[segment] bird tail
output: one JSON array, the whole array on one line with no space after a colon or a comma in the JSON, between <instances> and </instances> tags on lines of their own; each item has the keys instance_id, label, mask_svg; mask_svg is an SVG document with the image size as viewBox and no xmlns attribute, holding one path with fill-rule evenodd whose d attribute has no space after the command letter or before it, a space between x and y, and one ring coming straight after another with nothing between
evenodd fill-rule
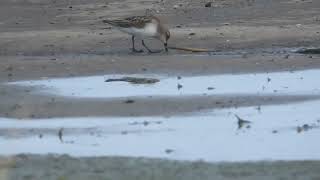
<instances>
[{"instance_id":1,"label":"bird tail","mask_svg":"<svg viewBox=\"0 0 320 180\"><path fill-rule=\"evenodd\" d=\"M122 19L115 20L111 20L105 19L107 20L103 20L103 23L106 23L117 27L121 27L125 28L130 26L130 22L129 22L126 20L120 20Z\"/></svg>"},{"instance_id":2,"label":"bird tail","mask_svg":"<svg viewBox=\"0 0 320 180\"><path fill-rule=\"evenodd\" d=\"M111 20L106 19L101 22L106 23L111 25L115 25L115 22Z\"/></svg>"}]
</instances>

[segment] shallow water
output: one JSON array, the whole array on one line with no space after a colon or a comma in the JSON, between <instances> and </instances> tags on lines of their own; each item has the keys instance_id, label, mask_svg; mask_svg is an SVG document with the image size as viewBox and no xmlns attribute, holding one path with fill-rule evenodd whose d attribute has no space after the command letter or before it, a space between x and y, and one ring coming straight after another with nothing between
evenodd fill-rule
<instances>
[{"instance_id":1,"label":"shallow water","mask_svg":"<svg viewBox=\"0 0 320 180\"><path fill-rule=\"evenodd\" d=\"M20 153L37 153L41 154L52 153L69 154L75 156L99 156L103 155L112 156L155 157L182 160L202 160L214 162L221 161L248 161L271 160L320 160L320 145L317 141L320 134L320 115L318 109L320 101L315 100L298 103L252 107L231 108L190 114L186 116L158 117L102 118L91 117L87 118L59 118L47 120L20 120L4 118L0 118L0 155L6 155ZM40 87L32 93L47 93L61 96L81 98L98 97L110 98L132 96L184 96L202 94L268 94L272 93L285 95L298 94L320 94L318 79L320 70L307 70L309 71L252 74L185 77L180 78L161 75L132 75L136 77L145 77L160 78L160 83L145 85L135 85L125 82L104 82L105 79L122 77L127 75L115 75L33 81L15 82L8 85L31 86ZM251 122L239 129L238 120L235 115ZM62 136L58 136L60 130Z\"/></svg>"},{"instance_id":2,"label":"shallow water","mask_svg":"<svg viewBox=\"0 0 320 180\"><path fill-rule=\"evenodd\" d=\"M188 160L225 161L283 160L289 160L320 159L320 145L318 139L320 132L319 125L320 115L315 107L319 107L320 101L314 101L296 104L262 107L260 111L253 107L223 110L201 115L186 117L156 118L155 117L133 118L83 118L53 119L49 121L33 120L24 121L9 119L1 119L0 126L4 129L11 130L14 136L1 136L0 141L0 154L33 153L65 153L76 156L89 156L112 155L123 156L169 158L169 159ZM250 128L246 127L239 129L234 113L242 118L251 121ZM308 123L310 129L298 132L297 127ZM64 127L63 142L58 138L58 130ZM24 129L30 131L22 136L17 135L21 132L15 129ZM41 132L42 128L50 128L53 130ZM41 139L39 136L39 132L43 133Z\"/></svg>"},{"instance_id":3,"label":"shallow water","mask_svg":"<svg viewBox=\"0 0 320 180\"><path fill-rule=\"evenodd\" d=\"M319 81L317 77L320 75L320 70L310 70L306 71L270 73L253 74L231 75L202 76L188 77L183 77L180 79L177 77L168 77L164 75L115 75L97 76L74 78L55 79L34 81L26 81L10 83L9 84L25 86L34 86L39 87L39 92L54 94L62 96L77 97L85 98L86 97L104 97L108 98L115 97L142 96L159 96L163 95L170 96L184 95L219 94L268 94L272 93L293 94L303 94L307 93L311 94L320 93L319 84L318 86ZM134 77L155 78L159 78L160 82L153 84L134 85L126 82L104 82L106 79L126 77L127 76Z\"/></svg>"}]
</instances>

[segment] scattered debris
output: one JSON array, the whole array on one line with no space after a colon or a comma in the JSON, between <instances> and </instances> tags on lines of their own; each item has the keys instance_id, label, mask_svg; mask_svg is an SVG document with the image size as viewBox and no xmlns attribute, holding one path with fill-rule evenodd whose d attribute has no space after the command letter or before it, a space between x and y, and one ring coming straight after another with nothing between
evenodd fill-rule
<instances>
[{"instance_id":1,"label":"scattered debris","mask_svg":"<svg viewBox=\"0 0 320 180\"><path fill-rule=\"evenodd\" d=\"M109 30L113 28L110 26L111 27L100 28L104 30Z\"/></svg>"},{"instance_id":2,"label":"scattered debris","mask_svg":"<svg viewBox=\"0 0 320 180\"><path fill-rule=\"evenodd\" d=\"M205 7L212 7L212 2L207 2L205 5Z\"/></svg>"},{"instance_id":3,"label":"scattered debris","mask_svg":"<svg viewBox=\"0 0 320 180\"><path fill-rule=\"evenodd\" d=\"M179 8L179 5L174 5L173 8L175 9Z\"/></svg>"},{"instance_id":4,"label":"scattered debris","mask_svg":"<svg viewBox=\"0 0 320 180\"><path fill-rule=\"evenodd\" d=\"M176 47L170 46L167 48L171 49L180 50L194 52L214 52L214 50L204 49L199 48L195 48L181 47Z\"/></svg>"},{"instance_id":5,"label":"scattered debris","mask_svg":"<svg viewBox=\"0 0 320 180\"><path fill-rule=\"evenodd\" d=\"M175 151L172 149L166 149L165 152L167 154L173 153Z\"/></svg>"},{"instance_id":6,"label":"scattered debris","mask_svg":"<svg viewBox=\"0 0 320 180\"><path fill-rule=\"evenodd\" d=\"M268 77L267 80L267 82L270 82L271 80L272 79Z\"/></svg>"},{"instance_id":7,"label":"scattered debris","mask_svg":"<svg viewBox=\"0 0 320 180\"><path fill-rule=\"evenodd\" d=\"M22 107L21 105L17 104L16 104L10 108L12 111L19 109L23 108Z\"/></svg>"},{"instance_id":8,"label":"scattered debris","mask_svg":"<svg viewBox=\"0 0 320 180\"><path fill-rule=\"evenodd\" d=\"M13 69L13 67L12 66L8 66L6 69L6 71L12 71Z\"/></svg>"},{"instance_id":9,"label":"scattered debris","mask_svg":"<svg viewBox=\"0 0 320 180\"><path fill-rule=\"evenodd\" d=\"M61 142L61 143L65 142L63 140L63 130L65 129L61 128L60 128L58 132L58 135L59 139Z\"/></svg>"},{"instance_id":10,"label":"scattered debris","mask_svg":"<svg viewBox=\"0 0 320 180\"><path fill-rule=\"evenodd\" d=\"M248 54L244 54L243 53L242 58L248 58Z\"/></svg>"},{"instance_id":11,"label":"scattered debris","mask_svg":"<svg viewBox=\"0 0 320 180\"><path fill-rule=\"evenodd\" d=\"M273 130L272 133L275 134L279 132L277 130Z\"/></svg>"},{"instance_id":12,"label":"scattered debris","mask_svg":"<svg viewBox=\"0 0 320 180\"><path fill-rule=\"evenodd\" d=\"M288 54L284 56L284 59L287 59L291 56Z\"/></svg>"},{"instance_id":13,"label":"scattered debris","mask_svg":"<svg viewBox=\"0 0 320 180\"><path fill-rule=\"evenodd\" d=\"M256 109L260 114L261 112L261 105L260 105L256 107Z\"/></svg>"},{"instance_id":14,"label":"scattered debris","mask_svg":"<svg viewBox=\"0 0 320 180\"><path fill-rule=\"evenodd\" d=\"M150 124L162 124L162 121L144 121L142 122L133 122L128 124L131 125L142 125L146 126Z\"/></svg>"},{"instance_id":15,"label":"scattered debris","mask_svg":"<svg viewBox=\"0 0 320 180\"><path fill-rule=\"evenodd\" d=\"M296 51L296 53L305 54L320 54L320 48L311 48L309 49L301 49Z\"/></svg>"},{"instance_id":16,"label":"scattered debris","mask_svg":"<svg viewBox=\"0 0 320 180\"><path fill-rule=\"evenodd\" d=\"M143 124L145 126L149 125L149 122L148 121L144 121Z\"/></svg>"},{"instance_id":17,"label":"scattered debris","mask_svg":"<svg viewBox=\"0 0 320 180\"><path fill-rule=\"evenodd\" d=\"M306 124L302 125L304 126L298 126L296 130L297 130L298 133L300 133L304 131L307 131L313 128L313 126Z\"/></svg>"},{"instance_id":18,"label":"scattered debris","mask_svg":"<svg viewBox=\"0 0 320 180\"><path fill-rule=\"evenodd\" d=\"M246 127L248 128L249 127L247 126L253 122L246 120L245 120L241 118L237 115L234 116L237 118L238 122L238 129L240 129L244 126L247 125Z\"/></svg>"},{"instance_id":19,"label":"scattered debris","mask_svg":"<svg viewBox=\"0 0 320 180\"><path fill-rule=\"evenodd\" d=\"M296 130L297 130L298 133L301 133L303 131L302 127L298 126Z\"/></svg>"},{"instance_id":20,"label":"scattered debris","mask_svg":"<svg viewBox=\"0 0 320 180\"><path fill-rule=\"evenodd\" d=\"M109 79L105 80L105 82L109 82L122 81L134 84L152 84L156 83L160 81L159 79L149 78L144 78L128 77L125 77L121 78Z\"/></svg>"},{"instance_id":21,"label":"scattered debris","mask_svg":"<svg viewBox=\"0 0 320 180\"><path fill-rule=\"evenodd\" d=\"M72 140L70 141L66 141L63 143L70 144L74 144L76 142Z\"/></svg>"},{"instance_id":22,"label":"scattered debris","mask_svg":"<svg viewBox=\"0 0 320 180\"><path fill-rule=\"evenodd\" d=\"M125 101L124 102L124 103L129 104L131 104L135 102L134 100L129 99Z\"/></svg>"},{"instance_id":23,"label":"scattered debris","mask_svg":"<svg viewBox=\"0 0 320 180\"><path fill-rule=\"evenodd\" d=\"M127 135L128 133L128 131L121 131L122 136L123 135Z\"/></svg>"}]
</instances>

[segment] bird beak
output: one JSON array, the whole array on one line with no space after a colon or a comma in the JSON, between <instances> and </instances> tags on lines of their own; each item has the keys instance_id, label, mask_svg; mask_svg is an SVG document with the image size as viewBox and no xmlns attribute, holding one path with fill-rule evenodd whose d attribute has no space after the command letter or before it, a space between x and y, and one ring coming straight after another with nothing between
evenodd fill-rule
<instances>
[{"instance_id":1,"label":"bird beak","mask_svg":"<svg viewBox=\"0 0 320 180\"><path fill-rule=\"evenodd\" d=\"M168 50L167 43L164 43L165 51L168 52Z\"/></svg>"}]
</instances>

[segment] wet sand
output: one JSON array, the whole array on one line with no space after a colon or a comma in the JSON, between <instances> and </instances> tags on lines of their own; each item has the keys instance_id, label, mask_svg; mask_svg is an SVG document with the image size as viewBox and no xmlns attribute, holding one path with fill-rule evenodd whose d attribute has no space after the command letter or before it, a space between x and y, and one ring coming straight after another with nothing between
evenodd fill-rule
<instances>
[{"instance_id":1,"label":"wet sand","mask_svg":"<svg viewBox=\"0 0 320 180\"><path fill-rule=\"evenodd\" d=\"M221 95L166 96L157 97L79 98L59 96L52 94L39 94L36 87L7 86L8 82L57 78L82 77L95 75L132 74L152 74L183 78L204 75L221 75L266 73L318 69L320 65L320 56L316 54L299 54L294 52L300 48L319 47L320 33L320 1L281 0L277 1L261 0L244 0L236 1L230 0L214 1L211 7L205 7L205 2L189 0L178 1L174 0L157 1L153 0L144 1L126 0L120 2L115 0L73 1L29 0L2 0L0 6L0 117L25 120L38 119L48 121L52 118L107 117L133 117L169 117L173 116L188 117L193 113L223 109L252 107L257 108L272 106L301 103L319 99L319 94L304 93L299 95L289 94L245 94L237 93ZM67 156L51 156L21 155L0 158L0 179L72 179L87 178L96 179L112 178L161 179L197 179L211 179L216 176L222 179L319 179L318 161L261 162L234 164L212 164L193 162L181 162L160 160L104 157L98 158L71 158ZM147 7L168 24L172 33L169 45L213 49L213 53L190 53L172 50L168 53L152 54L134 54L130 52L130 37L107 25L102 24L102 19L134 15L143 15ZM148 40L148 44L155 50L163 47L158 41ZM135 103L125 103L132 98ZM48 129L48 133L55 133L55 130ZM11 133L6 134L1 134L4 138ZM93 171L81 171L88 168ZM125 168L128 173L121 173ZM309 120L317 120L316 116ZM6 145L4 140L0 145ZM165 170L167 176L163 176Z\"/></svg>"},{"instance_id":2,"label":"wet sand","mask_svg":"<svg viewBox=\"0 0 320 180\"><path fill-rule=\"evenodd\" d=\"M143 2L130 0L121 2L111 1L78 2L34 1L16 1L6 0L1 3L0 36L0 81L14 81L24 79L36 79L47 77L81 76L98 74L145 73L162 73L178 75L263 72L315 68L319 67L319 56L301 55L294 54L280 48L292 48L317 46L320 38L318 13L320 8L319 2L313 1L305 1L283 0L277 2L264 0L234 2L230 0L212 3L214 7L205 8L203 2L181 1L149 1ZM142 15L146 8L150 8L167 23L172 32L171 45L213 49L221 54L209 56L205 54L200 57L189 53L173 51L168 54L153 55L147 54L137 55L130 52L130 37L102 23L102 19L129 15ZM161 44L156 41L147 41L155 49L162 48ZM182 4L176 9L172 8L177 4ZM189 35L192 31L196 35Z\"/></svg>"},{"instance_id":3,"label":"wet sand","mask_svg":"<svg viewBox=\"0 0 320 180\"><path fill-rule=\"evenodd\" d=\"M173 180L177 179L192 180L199 179L203 180L210 179L232 180L235 179L239 180L270 179L289 179L304 180L319 179L319 162L310 161L276 162L251 162L237 163L211 164L200 161L195 162L171 161L156 159L136 158L114 157L97 157L78 159L66 155L62 156L52 155L47 156L27 155L21 155L8 158L0 157L0 179L27 179L40 180L44 178L49 180L64 179L70 180L95 179L132 179L137 180L152 179L159 180L166 179Z\"/></svg>"}]
</instances>

